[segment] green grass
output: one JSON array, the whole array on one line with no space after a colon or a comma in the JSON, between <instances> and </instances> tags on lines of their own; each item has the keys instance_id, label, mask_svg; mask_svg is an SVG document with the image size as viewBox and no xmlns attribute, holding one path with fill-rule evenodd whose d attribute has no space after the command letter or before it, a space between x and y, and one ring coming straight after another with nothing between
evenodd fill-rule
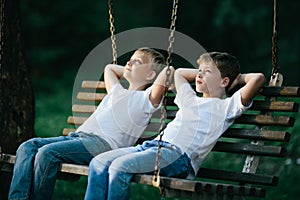
<instances>
[{"instance_id":1,"label":"green grass","mask_svg":"<svg viewBox=\"0 0 300 200\"><path fill-rule=\"evenodd\" d=\"M35 129L38 137L49 137L61 135L62 130L66 125L67 116L71 115L72 94L72 90L75 72L64 72L60 76L52 77L35 78L33 82L36 100L36 112ZM279 183L277 187L268 189L266 200L292 200L300 196L299 184L300 170L300 166L295 162L300 156L300 125L298 122L293 129L291 140L287 146L289 154L288 154L287 158L262 158L260 162L263 163L263 167L258 169L261 173L275 174L279 176ZM54 197L55 200L72 200L83 199L87 182L87 177L82 177L77 181L73 182L71 181L57 180L55 188ZM203 166L215 166L222 167L225 169L238 168L242 168L244 156L228 157L225 154L211 153ZM138 200L159 199L159 191L154 187L136 184L132 184L131 195L131 200ZM299 112L293 116L299 118ZM256 198L249 198L250 200L254 200Z\"/></svg>"}]
</instances>

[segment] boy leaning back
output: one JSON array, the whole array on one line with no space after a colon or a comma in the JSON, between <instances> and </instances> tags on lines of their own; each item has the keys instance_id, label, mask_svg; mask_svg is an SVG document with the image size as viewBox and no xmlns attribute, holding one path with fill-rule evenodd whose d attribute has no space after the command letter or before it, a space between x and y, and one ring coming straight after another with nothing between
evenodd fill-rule
<instances>
[{"instance_id":1,"label":"boy leaning back","mask_svg":"<svg viewBox=\"0 0 300 200\"><path fill-rule=\"evenodd\" d=\"M158 109L163 95L165 79L165 69L161 72L164 62L164 58L158 51L148 48L141 48L135 51L125 67L118 65L106 65L104 73L104 79L106 87L108 93L92 115L75 131L66 136L47 138L33 138L21 144L17 151L12 180L9 195L9 199L21 199L28 200L36 199L41 200L52 199L53 190L55 185L56 175L61 163L68 163L84 165L88 165L90 161L94 156L109 150L133 145L140 136L147 125L152 113ZM125 89L120 83L119 78L124 77L129 83L129 88ZM156 77L156 83L152 84Z\"/></svg>"},{"instance_id":2,"label":"boy leaning back","mask_svg":"<svg viewBox=\"0 0 300 200\"><path fill-rule=\"evenodd\" d=\"M199 70L182 68L176 70L174 76L177 93L175 101L179 109L174 120L168 124L163 134L161 146L160 174L164 176L184 178L190 178L195 176L204 160L213 147L217 140L232 123L239 116L251 106L253 97L263 85L265 81L264 75L260 73L255 73L241 74L239 64L235 57L227 53L213 52L202 54L198 60ZM85 200L102 199L118 200L130 198L130 181L134 173L146 173L153 172L155 165L155 160L158 144L158 136L155 140L146 141L142 144L135 147L122 148L110 151L97 156L90 162L89 169L88 183ZM239 84L244 85L230 97L226 98L226 92ZM199 98L188 82L195 81L196 91L204 95Z\"/></svg>"}]
</instances>

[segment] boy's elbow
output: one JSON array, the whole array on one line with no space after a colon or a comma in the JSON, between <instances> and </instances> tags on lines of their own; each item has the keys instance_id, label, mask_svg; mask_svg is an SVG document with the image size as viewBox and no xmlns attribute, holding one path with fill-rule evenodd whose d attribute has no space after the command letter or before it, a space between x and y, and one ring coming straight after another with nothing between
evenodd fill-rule
<instances>
[{"instance_id":1,"label":"boy's elbow","mask_svg":"<svg viewBox=\"0 0 300 200\"><path fill-rule=\"evenodd\" d=\"M107 70L111 70L113 66L112 64L108 64L106 65L104 70L106 71Z\"/></svg>"},{"instance_id":2,"label":"boy's elbow","mask_svg":"<svg viewBox=\"0 0 300 200\"><path fill-rule=\"evenodd\" d=\"M177 68L174 73L177 75L181 75L182 76L185 69L186 68Z\"/></svg>"},{"instance_id":3,"label":"boy's elbow","mask_svg":"<svg viewBox=\"0 0 300 200\"><path fill-rule=\"evenodd\" d=\"M120 77L121 75L122 77L123 68L120 67L120 66L113 64L107 64L104 69L104 73L115 73L116 75Z\"/></svg>"},{"instance_id":4,"label":"boy's elbow","mask_svg":"<svg viewBox=\"0 0 300 200\"><path fill-rule=\"evenodd\" d=\"M263 73L258 73L257 77L257 81L259 84L259 85L263 86L265 84L266 80L266 79Z\"/></svg>"}]
</instances>

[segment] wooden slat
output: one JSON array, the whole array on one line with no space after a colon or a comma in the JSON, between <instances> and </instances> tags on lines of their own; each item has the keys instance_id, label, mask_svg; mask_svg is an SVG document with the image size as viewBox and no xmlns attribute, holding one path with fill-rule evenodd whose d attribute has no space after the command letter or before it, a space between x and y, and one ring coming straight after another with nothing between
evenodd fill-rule
<instances>
[{"instance_id":1,"label":"wooden slat","mask_svg":"<svg viewBox=\"0 0 300 200\"><path fill-rule=\"evenodd\" d=\"M62 132L62 133L63 136L67 136L70 132L73 132L77 129L71 128L64 128Z\"/></svg>"},{"instance_id":2,"label":"wooden slat","mask_svg":"<svg viewBox=\"0 0 300 200\"><path fill-rule=\"evenodd\" d=\"M14 164L16 156L14 155L4 153L2 154L1 155L1 160L0 161L5 163Z\"/></svg>"},{"instance_id":3,"label":"wooden slat","mask_svg":"<svg viewBox=\"0 0 300 200\"><path fill-rule=\"evenodd\" d=\"M282 157L286 156L286 152L287 152L285 148L280 146L270 146L262 145L246 144L242 143L224 142L219 142L221 141L217 142L213 149L213 151L223 152L234 153L252 155L267 156Z\"/></svg>"},{"instance_id":4,"label":"wooden slat","mask_svg":"<svg viewBox=\"0 0 300 200\"><path fill-rule=\"evenodd\" d=\"M81 117L73 116L69 116L67 120L68 124L76 125L80 125L88 118L86 117Z\"/></svg>"},{"instance_id":5,"label":"wooden slat","mask_svg":"<svg viewBox=\"0 0 300 200\"><path fill-rule=\"evenodd\" d=\"M164 197L173 198L178 198L178 197L186 199L245 199L245 197L265 198L266 194L266 190L262 188L256 187L237 186L226 184L221 184L211 183L203 184L199 183L196 187L198 191L194 192L177 189L164 188Z\"/></svg>"},{"instance_id":6,"label":"wooden slat","mask_svg":"<svg viewBox=\"0 0 300 200\"><path fill-rule=\"evenodd\" d=\"M295 102L289 101L279 101L261 100L254 100L252 105L249 110L271 111L292 112L297 112L299 109L299 104ZM170 106L176 106L176 104L174 102L174 97L167 97L167 105Z\"/></svg>"},{"instance_id":7,"label":"wooden slat","mask_svg":"<svg viewBox=\"0 0 300 200\"><path fill-rule=\"evenodd\" d=\"M288 142L290 139L290 134L287 132L283 131L279 131L261 130L254 130L239 128L229 128L222 136L222 137L235 138L247 139L254 140L266 140L273 141Z\"/></svg>"},{"instance_id":8,"label":"wooden slat","mask_svg":"<svg viewBox=\"0 0 300 200\"><path fill-rule=\"evenodd\" d=\"M83 81L82 84L82 88L89 89L105 89L105 85L104 81Z\"/></svg>"},{"instance_id":9,"label":"wooden slat","mask_svg":"<svg viewBox=\"0 0 300 200\"><path fill-rule=\"evenodd\" d=\"M261 100L254 100L252 105L250 108L250 110L268 111L272 111L291 112L297 112L299 109L299 104L295 102L289 101L291 102L285 101L279 101ZM174 102L174 97L168 97L167 100L167 105L170 106L176 106L176 104Z\"/></svg>"},{"instance_id":10,"label":"wooden slat","mask_svg":"<svg viewBox=\"0 0 300 200\"><path fill-rule=\"evenodd\" d=\"M291 87L285 86L287 87L281 87L265 86L265 88L264 86L260 92L260 94L267 96L277 96L294 97L299 97L300 95L299 87Z\"/></svg>"},{"instance_id":11,"label":"wooden slat","mask_svg":"<svg viewBox=\"0 0 300 200\"><path fill-rule=\"evenodd\" d=\"M103 99L106 95L106 93L99 93L83 92L78 92L77 97L78 100L87 101L99 102L103 100Z\"/></svg>"},{"instance_id":12,"label":"wooden slat","mask_svg":"<svg viewBox=\"0 0 300 200\"><path fill-rule=\"evenodd\" d=\"M294 118L286 116L275 116L259 115L247 114L243 114L243 115L235 120L235 123L242 124L249 124L265 126L293 126L295 121ZM172 111L168 110L167 113L167 118L171 120L175 118L176 114L177 111Z\"/></svg>"},{"instance_id":13,"label":"wooden slat","mask_svg":"<svg viewBox=\"0 0 300 200\"><path fill-rule=\"evenodd\" d=\"M260 100L256 100L252 102L254 103L253 104L250 109L253 110L271 111L280 111L293 112L297 112L299 107L299 105L295 102L278 101L274 101L264 100L265 101Z\"/></svg>"},{"instance_id":14,"label":"wooden slat","mask_svg":"<svg viewBox=\"0 0 300 200\"><path fill-rule=\"evenodd\" d=\"M237 128L229 128L222 136L222 137L231 138L243 139L254 140L274 141L283 142L288 142L290 139L290 133L284 131L280 131L260 130L249 129ZM158 122L153 122L148 125L145 131L156 133L157 133L160 127L160 123ZM144 141L143 137L140 141ZM150 138L145 138L148 139Z\"/></svg>"},{"instance_id":15,"label":"wooden slat","mask_svg":"<svg viewBox=\"0 0 300 200\"><path fill-rule=\"evenodd\" d=\"M251 124L255 125L268 126L268 125L273 126L293 126L295 121L294 118L286 116L275 116L259 115L255 115L245 114L235 120L235 123L242 124Z\"/></svg>"},{"instance_id":16,"label":"wooden slat","mask_svg":"<svg viewBox=\"0 0 300 200\"><path fill-rule=\"evenodd\" d=\"M63 163L61 166L60 171L63 172L75 174L87 176L88 174L88 166L83 165L79 165L71 164Z\"/></svg>"},{"instance_id":17,"label":"wooden slat","mask_svg":"<svg viewBox=\"0 0 300 200\"><path fill-rule=\"evenodd\" d=\"M88 174L88 166L72 164L63 163L60 168L59 171L62 172L70 173L74 174L83 175L87 176ZM2 154L1 158L1 162L7 163L10 164L14 164L16 156L15 155L7 154Z\"/></svg>"},{"instance_id":18,"label":"wooden slat","mask_svg":"<svg viewBox=\"0 0 300 200\"><path fill-rule=\"evenodd\" d=\"M259 184L263 185L276 186L278 183L278 177L274 176L260 174L248 173L237 172L221 170L217 169L204 168L200 168L199 173L198 171L197 177L204 178L220 180L232 181L237 182L241 184Z\"/></svg>"},{"instance_id":19,"label":"wooden slat","mask_svg":"<svg viewBox=\"0 0 300 200\"><path fill-rule=\"evenodd\" d=\"M91 114L92 113L96 110L97 106L89 105L82 105L74 104L72 107L72 111L78 113L87 113Z\"/></svg>"},{"instance_id":20,"label":"wooden slat","mask_svg":"<svg viewBox=\"0 0 300 200\"><path fill-rule=\"evenodd\" d=\"M187 192L196 193L197 196L203 194L203 193L214 194L231 195L245 196L260 197L265 197L265 190L260 188L233 185L222 183L213 183L195 180L190 180L175 178L164 177L160 177L161 183L165 189L169 189L181 191L180 194L183 191ZM142 184L152 185L152 181L153 175L145 175L135 174L131 181ZM173 191L170 193L166 195L172 198Z\"/></svg>"}]
</instances>

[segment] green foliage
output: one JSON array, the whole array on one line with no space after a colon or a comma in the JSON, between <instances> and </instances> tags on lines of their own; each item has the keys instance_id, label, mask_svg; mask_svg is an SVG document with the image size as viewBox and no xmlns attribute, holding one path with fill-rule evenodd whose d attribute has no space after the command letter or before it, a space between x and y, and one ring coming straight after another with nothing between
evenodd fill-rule
<instances>
[{"instance_id":1,"label":"green foliage","mask_svg":"<svg viewBox=\"0 0 300 200\"><path fill-rule=\"evenodd\" d=\"M25 50L29 64L34 71L59 70L67 67L75 70L92 48L109 37L109 25L106 1L91 0L87 3L83 1L45 1L32 0L21 2L21 19ZM208 51L227 51L236 55L245 71L256 70L263 71L268 77L271 72L271 44L273 16L273 1L246 0L246 1L229 0L217 1L202 0L179 1L178 18L175 29L195 39ZM300 84L297 75L299 71L299 37L300 27L295 25L299 14L300 2L295 0L279 1L279 55L279 65L283 74L289 78L285 80L286 84ZM116 33L139 27L155 26L168 28L170 21L172 1L145 1L142 6L139 0L131 0L130 2L124 1L115 1L113 5L115 19Z\"/></svg>"}]
</instances>

